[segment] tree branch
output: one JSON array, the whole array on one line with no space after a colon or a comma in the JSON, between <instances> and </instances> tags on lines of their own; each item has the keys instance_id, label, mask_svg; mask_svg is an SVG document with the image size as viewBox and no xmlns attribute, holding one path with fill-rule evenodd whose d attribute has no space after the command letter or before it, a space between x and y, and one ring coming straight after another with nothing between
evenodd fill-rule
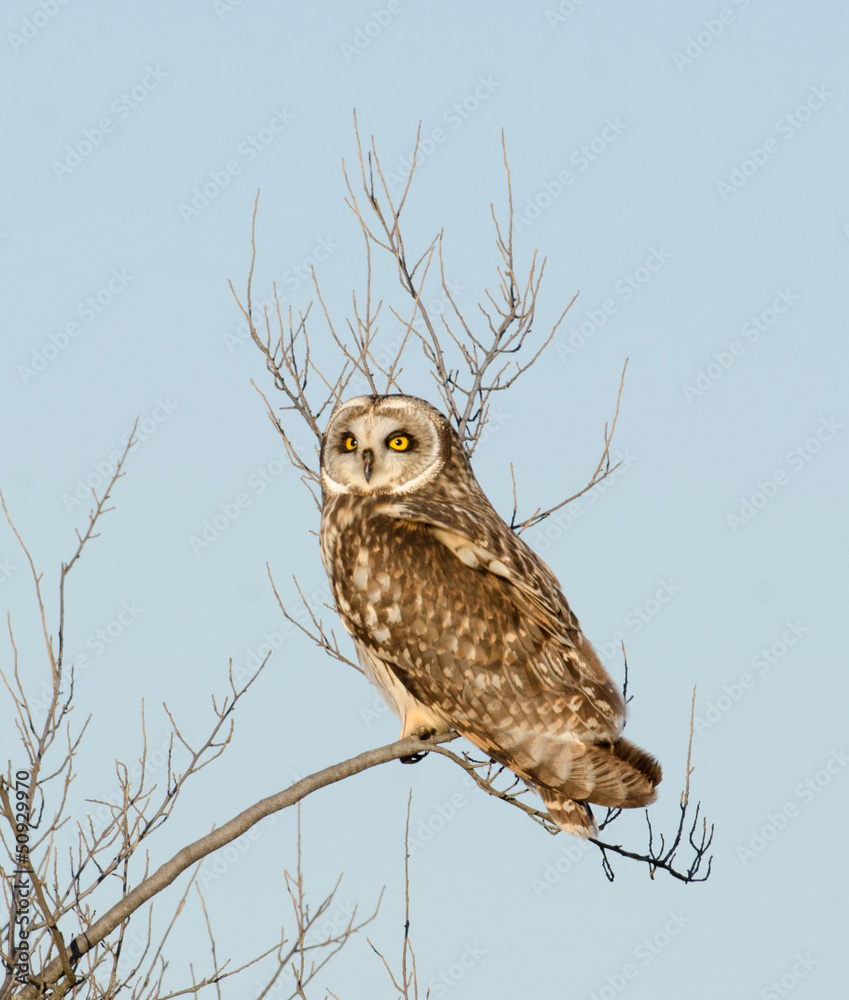
<instances>
[{"instance_id":1,"label":"tree branch","mask_svg":"<svg viewBox=\"0 0 849 1000\"><path fill-rule=\"evenodd\" d=\"M241 836L262 819L295 804L314 791L389 761L427 752L437 744L458 738L456 733L449 732L436 735L425 742L412 736L388 745L368 751L303 778L285 790L264 799L245 810L222 826L184 848L131 891L100 918L84 933L74 938L68 950L74 963L94 947L144 903L173 882L181 874L198 861ZM61 959L57 958L32 978L33 982L18 994L19 1000L36 1000L48 986L56 982L64 973Z\"/></svg>"}]
</instances>

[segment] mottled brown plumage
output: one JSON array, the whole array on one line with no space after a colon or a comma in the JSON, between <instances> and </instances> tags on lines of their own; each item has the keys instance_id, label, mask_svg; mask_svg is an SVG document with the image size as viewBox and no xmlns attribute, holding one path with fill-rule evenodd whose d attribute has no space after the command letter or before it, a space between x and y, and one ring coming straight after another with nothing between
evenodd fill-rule
<instances>
[{"instance_id":1,"label":"mottled brown plumage","mask_svg":"<svg viewBox=\"0 0 849 1000\"><path fill-rule=\"evenodd\" d=\"M662 771L652 758L619 736L624 722L624 700L582 633L550 569L498 516L475 479L460 442L445 417L423 400L400 395L359 397L340 405L331 417L321 446L322 490L321 552L343 624L353 637L364 670L402 720L402 735L453 728L535 788L560 827L585 838L597 832L588 802L623 808L651 803Z\"/></svg>"}]
</instances>

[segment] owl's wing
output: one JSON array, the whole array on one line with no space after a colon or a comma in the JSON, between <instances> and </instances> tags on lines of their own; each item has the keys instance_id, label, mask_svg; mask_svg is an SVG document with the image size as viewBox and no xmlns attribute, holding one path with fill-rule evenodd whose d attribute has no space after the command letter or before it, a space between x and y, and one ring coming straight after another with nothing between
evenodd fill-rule
<instances>
[{"instance_id":1,"label":"owl's wing","mask_svg":"<svg viewBox=\"0 0 849 1000\"><path fill-rule=\"evenodd\" d=\"M473 569L492 574L507 581L514 590L513 600L528 617L550 636L566 646L575 648L576 642L585 643L577 618L573 615L554 575L546 564L498 516L492 507L467 503L461 510L444 502L430 500L417 500L414 506L401 503L389 505L383 512L392 517L427 525L435 538L447 548L464 564Z\"/></svg>"},{"instance_id":2,"label":"owl's wing","mask_svg":"<svg viewBox=\"0 0 849 1000\"><path fill-rule=\"evenodd\" d=\"M366 649L365 661L405 722L403 732L408 733L423 720L437 730L442 720L539 789L557 822L584 837L593 830L590 814L570 800L616 806L649 803L661 772L653 760L620 738L625 708L621 691L609 676L573 616L552 573L485 502L464 496L462 507L439 499L418 497L409 501L383 501L374 510L370 529L363 534L347 599L355 608L354 635Z\"/></svg>"},{"instance_id":3,"label":"owl's wing","mask_svg":"<svg viewBox=\"0 0 849 1000\"><path fill-rule=\"evenodd\" d=\"M382 512L391 517L426 527L431 537L468 568L482 574L493 584L500 582L491 593L494 600L499 593L507 597L518 613L534 653L524 660L530 684L574 705L584 721L595 720L590 727L601 739L616 739L624 723L625 707L620 690L610 679L592 647L583 634L551 570L499 517L490 505L470 503L467 498L462 508L437 500L418 498L414 504L394 503ZM522 681L515 685L519 694Z\"/></svg>"}]
</instances>

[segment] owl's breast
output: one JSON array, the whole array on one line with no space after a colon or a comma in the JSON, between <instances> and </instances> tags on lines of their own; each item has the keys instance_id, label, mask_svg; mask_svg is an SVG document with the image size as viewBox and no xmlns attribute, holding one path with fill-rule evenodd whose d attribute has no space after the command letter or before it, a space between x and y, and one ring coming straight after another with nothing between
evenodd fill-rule
<instances>
[{"instance_id":1,"label":"owl's breast","mask_svg":"<svg viewBox=\"0 0 849 1000\"><path fill-rule=\"evenodd\" d=\"M371 516L352 520L327 533L326 562L339 612L347 631L386 660L407 667L428 664L451 670L456 659L474 658L476 644L483 640L488 630L487 620L496 609L486 606L479 589L480 575L462 564L444 545L437 541L428 525L385 516L376 511Z\"/></svg>"},{"instance_id":2,"label":"owl's breast","mask_svg":"<svg viewBox=\"0 0 849 1000\"><path fill-rule=\"evenodd\" d=\"M377 647L385 646L398 627L409 621L410 610L421 600L415 584L420 577L409 557L409 547L399 535L409 534L407 526L382 517L372 517L354 523L340 531L335 557L336 597L339 608L352 627L354 634Z\"/></svg>"}]
</instances>

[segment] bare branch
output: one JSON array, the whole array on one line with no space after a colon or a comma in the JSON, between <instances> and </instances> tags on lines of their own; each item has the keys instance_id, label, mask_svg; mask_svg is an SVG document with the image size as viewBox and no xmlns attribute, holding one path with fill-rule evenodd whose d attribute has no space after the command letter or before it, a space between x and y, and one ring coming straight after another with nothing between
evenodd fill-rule
<instances>
[{"instance_id":1,"label":"bare branch","mask_svg":"<svg viewBox=\"0 0 849 1000\"><path fill-rule=\"evenodd\" d=\"M620 383L613 417L609 425L605 423L604 434L604 447L598 463L589 481L581 490L553 506L543 511L538 511L523 521L516 523L514 510L514 517L511 523L511 528L520 534L548 517L556 511L582 496L616 471L622 463L610 467L610 449L618 418L628 360L626 359L620 378Z\"/></svg>"},{"instance_id":2,"label":"bare branch","mask_svg":"<svg viewBox=\"0 0 849 1000\"><path fill-rule=\"evenodd\" d=\"M165 863L91 925L85 933L77 936L70 944L71 960L76 962L147 901L171 883L184 871L203 858L236 839L265 817L293 805L317 790L383 763L434 749L437 744L455 739L457 734L451 732L436 735L426 742L412 736L380 748L367 751L355 757L331 766L302 779L283 791L258 802L222 826L179 851L171 860ZM18 994L20 1000L34 1000L39 991L56 982L63 972L61 961L57 959L33 977L38 986L28 986Z\"/></svg>"},{"instance_id":3,"label":"bare branch","mask_svg":"<svg viewBox=\"0 0 849 1000\"><path fill-rule=\"evenodd\" d=\"M649 846L644 852L630 851L621 846L590 838L601 851L606 874L612 881L613 873L606 856L606 851L648 864L652 878L655 870L663 870L676 879L686 882L704 881L708 878L711 868L711 859L707 857L712 842L713 826L708 830L704 819L701 839L697 844L694 839L698 828L700 806L698 806L690 828L689 841L695 855L686 870L675 867L675 857L688 821L687 808L682 804L678 826L673 837L671 846L666 848L663 836L656 845L647 810ZM553 835L561 832L546 813L523 801L522 796L529 794L526 786L502 765L490 760L478 760L466 754L460 756L443 746L433 746L431 751L448 758L470 775L481 790L519 809ZM598 825L604 830L622 811L609 809L607 817ZM503 776L509 783L506 787L498 787L497 782ZM702 865L707 858L707 872L703 875L698 875Z\"/></svg>"},{"instance_id":4,"label":"bare branch","mask_svg":"<svg viewBox=\"0 0 849 1000\"><path fill-rule=\"evenodd\" d=\"M690 777L694 770L691 764L692 747L694 728L694 718L696 695L696 686L694 685L691 703L691 711L687 757L685 782L685 786L681 796L681 804L682 808L686 809L689 799Z\"/></svg>"}]
</instances>

